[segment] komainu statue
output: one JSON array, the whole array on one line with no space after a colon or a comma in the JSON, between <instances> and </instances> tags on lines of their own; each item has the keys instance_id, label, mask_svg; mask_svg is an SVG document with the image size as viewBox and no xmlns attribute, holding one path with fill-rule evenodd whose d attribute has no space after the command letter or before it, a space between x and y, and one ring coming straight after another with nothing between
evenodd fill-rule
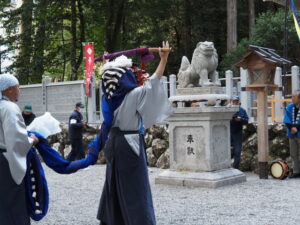
<instances>
[{"instance_id":1,"label":"komainu statue","mask_svg":"<svg viewBox=\"0 0 300 225\"><path fill-rule=\"evenodd\" d=\"M206 42L199 42L196 47L193 54L191 64L188 59L188 58L184 56L182 57L181 66L179 70L178 77L179 87L182 88L196 87L200 85L203 86L219 86L218 73L216 69L218 65L218 56L215 48L213 42L209 42L205 41Z\"/></svg>"}]
</instances>

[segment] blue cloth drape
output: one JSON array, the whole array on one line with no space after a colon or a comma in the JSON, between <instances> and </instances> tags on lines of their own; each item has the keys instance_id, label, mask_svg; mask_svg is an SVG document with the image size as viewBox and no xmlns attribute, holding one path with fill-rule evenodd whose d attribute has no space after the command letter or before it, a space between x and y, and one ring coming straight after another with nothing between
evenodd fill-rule
<instances>
[{"instance_id":1,"label":"blue cloth drape","mask_svg":"<svg viewBox=\"0 0 300 225\"><path fill-rule=\"evenodd\" d=\"M28 132L28 135L33 134L39 138L39 143L35 146L46 165L56 172L62 174L70 174L94 164L97 162L99 153L103 148L108 137L108 134L112 126L114 117L114 112L122 103L126 94L128 93L138 85L134 75L131 70L127 70L118 80L118 88L109 100L108 99L105 90L102 99L102 112L104 116L104 120L99 133L95 139L89 144L88 154L86 158L74 161L67 161L54 149L49 145L47 140L37 132ZM28 210L32 219L37 221L42 219L47 213L49 202L49 197L47 183L43 168L36 152L34 148L32 148L27 155L27 167L26 178L27 200ZM36 194L35 198L33 195L34 191ZM36 188L32 188L34 184ZM30 173L32 169L34 172ZM38 201L38 208L36 204ZM35 210L39 209L39 211Z\"/></svg>"},{"instance_id":2,"label":"blue cloth drape","mask_svg":"<svg viewBox=\"0 0 300 225\"><path fill-rule=\"evenodd\" d=\"M31 218L36 221L40 220L46 215L48 211L49 201L49 196L47 183L43 168L40 161L35 149L31 148L27 155L27 169L25 177L25 185L26 193L27 209Z\"/></svg>"}]
</instances>

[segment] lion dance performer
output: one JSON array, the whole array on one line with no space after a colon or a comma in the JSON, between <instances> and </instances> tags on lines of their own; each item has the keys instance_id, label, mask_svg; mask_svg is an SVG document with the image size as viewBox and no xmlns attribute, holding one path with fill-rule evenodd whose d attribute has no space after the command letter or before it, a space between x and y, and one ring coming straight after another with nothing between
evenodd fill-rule
<instances>
[{"instance_id":1,"label":"lion dance performer","mask_svg":"<svg viewBox=\"0 0 300 225\"><path fill-rule=\"evenodd\" d=\"M132 61L124 56L120 56L113 61L105 63L104 68L102 88L104 93L102 100L102 107L104 119L99 136L93 142L90 146L90 151L93 148L103 148L107 161L106 178L101 198L97 217L102 225L155 225L156 223L148 175L144 143L143 138L139 131L142 121L146 129L154 124L164 121L173 112L172 107L163 89L163 85L160 79L164 72L168 57L169 51L160 51L159 54L161 59L156 71L142 86L138 86L137 78L131 69L132 65ZM163 48L169 49L169 44L163 42Z\"/></svg>"}]
</instances>

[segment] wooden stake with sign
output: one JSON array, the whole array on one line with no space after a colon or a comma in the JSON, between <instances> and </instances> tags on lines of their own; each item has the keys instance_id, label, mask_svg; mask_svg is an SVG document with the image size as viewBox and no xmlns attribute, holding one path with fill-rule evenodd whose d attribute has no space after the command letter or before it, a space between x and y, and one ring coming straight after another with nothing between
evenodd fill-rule
<instances>
[{"instance_id":1,"label":"wooden stake with sign","mask_svg":"<svg viewBox=\"0 0 300 225\"><path fill-rule=\"evenodd\" d=\"M268 104L267 99L268 93L279 89L277 85L274 84L274 78L277 65L286 65L291 63L291 62L281 57L276 53L274 49L266 48L258 46L250 45L249 48L249 52L238 62L234 65L248 70L249 81L250 81L246 88L247 91L256 91L257 95L257 128L258 150L259 175L260 179L268 179L269 166L268 165L269 148L268 127Z\"/></svg>"}]
</instances>

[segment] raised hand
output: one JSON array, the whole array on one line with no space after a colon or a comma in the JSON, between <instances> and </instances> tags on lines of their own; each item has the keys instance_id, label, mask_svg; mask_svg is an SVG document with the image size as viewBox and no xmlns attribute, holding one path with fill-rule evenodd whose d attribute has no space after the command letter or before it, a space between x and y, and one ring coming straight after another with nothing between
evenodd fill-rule
<instances>
[{"instance_id":1,"label":"raised hand","mask_svg":"<svg viewBox=\"0 0 300 225\"><path fill-rule=\"evenodd\" d=\"M167 60L168 56L171 50L171 49L169 46L169 45L168 41L165 42L164 40L162 43L162 48L166 48L170 49L170 50L170 51L161 51L161 48L159 48L159 54L161 59L163 60Z\"/></svg>"},{"instance_id":2,"label":"raised hand","mask_svg":"<svg viewBox=\"0 0 300 225\"><path fill-rule=\"evenodd\" d=\"M155 72L155 73L158 77L160 79L164 72L166 65L168 56L170 51L161 51L161 49L159 49L159 54L161 59L159 64ZM162 45L164 45L161 47L165 48L169 48L169 43L163 41Z\"/></svg>"}]
</instances>

